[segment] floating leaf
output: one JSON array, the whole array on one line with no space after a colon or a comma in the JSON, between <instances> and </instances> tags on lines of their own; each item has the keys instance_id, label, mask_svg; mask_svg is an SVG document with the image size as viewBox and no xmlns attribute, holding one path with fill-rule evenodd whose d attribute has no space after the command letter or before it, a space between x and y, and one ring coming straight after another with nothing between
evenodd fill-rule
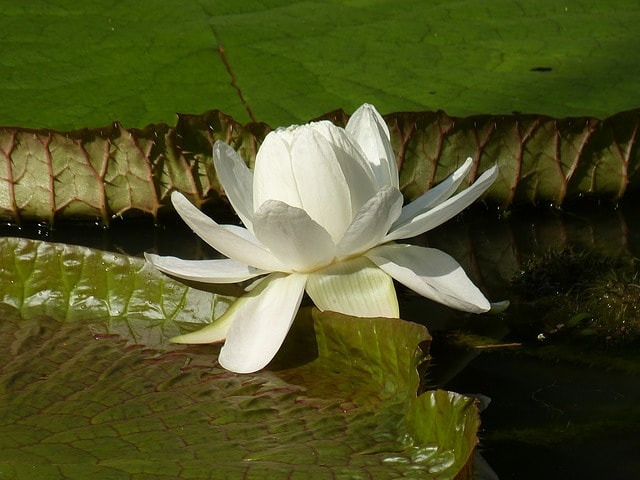
<instances>
[{"instance_id":1,"label":"floating leaf","mask_svg":"<svg viewBox=\"0 0 640 480\"><path fill-rule=\"evenodd\" d=\"M393 0L346 2L184 0L178 9L174 0L129 3L67 0L31 0L27 3L3 0L0 27L2 42L0 87L3 97L0 125L10 125L75 129L119 120L132 128L158 122L170 122L175 112L200 112L217 107L245 123L252 117L275 126L303 122L321 112L340 107L353 112L364 100L374 104L383 112L445 109L450 115L465 116L481 113L541 113L557 117L589 115L603 117L637 106L637 79L640 75L640 49L636 48L640 10L635 2L598 2L562 3L546 0L524 4L502 0L443 2L405 1L400 9Z\"/></svg>"},{"instance_id":2,"label":"floating leaf","mask_svg":"<svg viewBox=\"0 0 640 480\"><path fill-rule=\"evenodd\" d=\"M107 318L109 322L103 322L104 333L127 332L132 342L156 346L162 345L169 338L194 325L210 322L225 311L235 298L214 294L186 286L161 274L142 259L68 245L34 241L16 238L0 238L0 303L16 308L26 318L45 315L60 321L76 321L80 319Z\"/></svg>"},{"instance_id":3,"label":"floating leaf","mask_svg":"<svg viewBox=\"0 0 640 480\"><path fill-rule=\"evenodd\" d=\"M467 466L477 441L478 415L473 400L450 392L430 392L416 397L419 381L417 367L429 358L418 345L430 340L425 327L395 319L360 319L309 309L302 310L281 352L267 369L252 375L235 375L217 366L218 346L166 346L158 337L186 322L207 323L226 297L182 287L178 292L173 281L144 267L142 260L72 246L13 239L1 239L0 319L0 474L7 478L87 478L229 478L417 478L440 479L469 478ZM120 335L105 335L117 325L127 324L131 329L114 328ZM161 331L156 334L140 334L144 329Z\"/></svg>"},{"instance_id":4,"label":"floating leaf","mask_svg":"<svg viewBox=\"0 0 640 480\"><path fill-rule=\"evenodd\" d=\"M219 139L230 142L248 158L255 156L257 138L263 138L266 125L252 125L243 127L219 112L211 112L201 116L180 116L176 126L152 125L142 130L127 130L118 124L104 128L66 133L53 131L6 128L0 129L0 172L0 217L11 218L18 223L22 219L40 219L53 223L57 216L70 218L99 219L106 225L112 217L146 214L156 217L160 209L168 204L168 193L175 189L190 195L199 205L207 197L215 199L220 189L215 177L211 156L213 140Z\"/></svg>"},{"instance_id":5,"label":"floating leaf","mask_svg":"<svg viewBox=\"0 0 640 480\"><path fill-rule=\"evenodd\" d=\"M125 129L117 123L108 128L67 132L0 127L0 218L18 223L23 219L47 221L52 225L56 219L100 219L106 226L112 217L148 215L155 218L161 210L170 208L169 195L172 190L179 190L190 196L196 204L215 203L223 193L216 178L211 157L213 143L218 139L231 144L252 165L259 144L269 130L265 124L241 125L219 111L212 111L200 116L181 114L175 127L153 124L143 129ZM413 199L450 174L469 156L474 158L475 166L469 182L496 162L500 167L500 177L488 191L487 197L504 205L544 201L560 204L567 199L587 194L617 200L640 185L640 150L637 145L640 128L640 110L632 110L601 120L586 117L561 119L539 116L481 116L462 118L450 117L441 112L401 113L386 116L399 162L401 190L408 199ZM344 112L338 111L323 116L343 125L348 117Z\"/></svg>"}]
</instances>

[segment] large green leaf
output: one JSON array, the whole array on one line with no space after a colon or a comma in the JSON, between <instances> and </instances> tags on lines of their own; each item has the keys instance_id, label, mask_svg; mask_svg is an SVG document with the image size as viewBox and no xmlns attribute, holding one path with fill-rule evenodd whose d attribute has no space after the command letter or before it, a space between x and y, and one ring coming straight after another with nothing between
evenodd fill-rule
<instances>
[{"instance_id":1,"label":"large green leaf","mask_svg":"<svg viewBox=\"0 0 640 480\"><path fill-rule=\"evenodd\" d=\"M546 0L526 4L509 0L471 1L404 1L401 8L394 0L317 2L281 0L238 2L234 0L162 0L137 2L54 0L32 0L25 2L1 0L0 38L4 47L0 51L2 105L0 124L69 129L102 125L118 119L131 128L158 122L171 123L174 112L198 113L217 107L245 123L252 117L275 126L301 122L340 106L350 111L366 100L377 105L383 112L443 109L459 117L481 113L542 113L554 116L587 115L602 117L637 106L637 79L640 75L637 26L640 21L640 10L636 2L586 0L579 3L562 3Z\"/></svg>"},{"instance_id":2,"label":"large green leaf","mask_svg":"<svg viewBox=\"0 0 640 480\"><path fill-rule=\"evenodd\" d=\"M0 242L2 257L0 289L0 474L5 478L98 478L102 479L181 478L455 478L468 464L477 440L478 416L473 400L453 393L432 390L416 397L419 381L417 367L429 358L418 346L430 339L424 327L394 319L358 319L306 309L301 312L281 352L267 370L251 375L235 375L220 368L215 360L220 346L166 346L160 337L187 322L206 322L225 298L203 292L196 292L144 267L142 260L63 245L4 238ZM155 328L160 334L139 334Z\"/></svg>"},{"instance_id":3,"label":"large green leaf","mask_svg":"<svg viewBox=\"0 0 640 480\"><path fill-rule=\"evenodd\" d=\"M174 188L187 194L198 204L216 202L224 193L217 181L211 157L214 140L222 140L233 145L251 165L259 144L270 127L263 124L240 124L216 110L202 115L181 115L175 128L163 124L128 130L116 124L109 128L64 132L0 127L0 188L0 218L20 223L22 219L46 221L53 224L56 219L99 218L105 226L114 217L146 214L154 217L169 205L169 194ZM483 116L455 118L442 113L399 113L386 116L399 162L401 187L407 199L413 199L447 176L470 155L476 162L470 181L496 162L500 167L500 177L488 191L488 197L505 205L520 202L548 201L560 204L565 200L588 194L617 200L640 184L640 150L637 145L640 134L640 110L630 110L602 120L584 117L560 120L541 116ZM325 116L344 126L348 117L342 110Z\"/></svg>"},{"instance_id":4,"label":"large green leaf","mask_svg":"<svg viewBox=\"0 0 640 480\"><path fill-rule=\"evenodd\" d=\"M155 269L141 259L69 245L30 241L25 239L0 238L0 303L16 308L26 319L45 314L59 321L72 321L95 318L111 319L104 323L105 333L124 332L134 342L156 347L164 344L170 337L182 333L182 328L210 322L224 312L235 298L225 295L214 294L186 286L158 273Z\"/></svg>"}]
</instances>

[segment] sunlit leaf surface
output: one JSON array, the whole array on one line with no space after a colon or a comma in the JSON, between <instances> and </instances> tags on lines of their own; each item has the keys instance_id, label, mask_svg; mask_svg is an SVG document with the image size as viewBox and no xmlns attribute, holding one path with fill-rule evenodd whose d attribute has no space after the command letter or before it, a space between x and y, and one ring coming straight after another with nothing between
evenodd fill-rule
<instances>
[{"instance_id":1,"label":"sunlit leaf surface","mask_svg":"<svg viewBox=\"0 0 640 480\"><path fill-rule=\"evenodd\" d=\"M636 106L637 79L640 75L640 49L636 48L640 9L634 2L588 1L559 3L548 0L527 3L504 0L451 2L411 0L399 4L393 0L340 2L274 0L266 1L204 0L137 2L45 0L22 2L2 0L0 64L4 67L0 82L3 101L0 124L67 129L101 126L117 119L130 128L158 122L172 123L175 112L198 113L217 107L244 123L252 118L275 126L301 122L341 106L351 112L365 100L378 106L381 112L439 110L458 116L486 113L542 113L554 116L589 115L602 118Z\"/></svg>"},{"instance_id":2,"label":"sunlit leaf surface","mask_svg":"<svg viewBox=\"0 0 640 480\"><path fill-rule=\"evenodd\" d=\"M142 260L82 248L15 239L1 241L0 317L0 474L5 478L192 478L413 478L452 479L466 466L477 441L478 415L473 400L450 392L434 391L416 396L419 382L417 366L429 358L418 345L430 340L424 327L394 319L358 319L303 309L280 354L266 370L250 375L235 375L220 368L216 362L219 346L179 347L164 344L163 335L189 322L209 322L212 314L227 298L183 287L144 266Z\"/></svg>"}]
</instances>

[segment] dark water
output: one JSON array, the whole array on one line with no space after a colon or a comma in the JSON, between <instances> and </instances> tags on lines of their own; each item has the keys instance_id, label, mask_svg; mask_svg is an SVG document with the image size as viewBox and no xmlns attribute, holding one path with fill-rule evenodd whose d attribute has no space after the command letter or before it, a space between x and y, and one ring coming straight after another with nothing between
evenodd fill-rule
<instances>
[{"instance_id":1,"label":"dark water","mask_svg":"<svg viewBox=\"0 0 640 480\"><path fill-rule=\"evenodd\" d=\"M493 399L482 415L481 454L501 479L640 479L640 344L636 337L622 341L602 337L584 338L568 329L559 331L537 317L534 309L527 309L511 282L535 259L551 251L593 252L608 258L634 258L640 256L640 220L634 203L629 202L619 207L587 205L562 212L548 209L519 211L506 218L491 212L470 212L418 241L446 250L458 259L493 301L509 298L513 304L503 315L476 317L452 314L409 295L407 309L411 310L411 319L429 325L434 335L432 381L448 389L469 394L480 393ZM477 334L487 338L488 348L475 349L460 347L459 332ZM553 321L562 326L569 319L560 315ZM500 344L517 345L500 348Z\"/></svg>"},{"instance_id":2,"label":"dark water","mask_svg":"<svg viewBox=\"0 0 640 480\"><path fill-rule=\"evenodd\" d=\"M426 324L433 333L433 365L428 374L430 384L465 393L486 395L493 400L482 415L481 450L483 456L501 479L619 479L640 478L640 345L637 341L625 342L575 338L569 333L555 334L522 304L511 286L513 278L521 273L531 260L551 250L571 249L592 251L608 257L640 257L640 218L633 200L615 208L610 205L585 204L562 211L545 208L518 210L509 214L478 206L414 242L443 249L456 258L492 301L510 299L513 305L502 315L463 316L433 304L405 290L400 289L401 311L406 319ZM204 258L215 253L200 241L177 218L169 217L159 227L147 222L115 224L108 230L84 226L59 226L52 230L40 226L2 227L0 235L14 235L82 245L136 255L149 251L189 258ZM461 333L468 333L488 339L480 349L460 342ZM567 318L558 318L559 325Z\"/></svg>"}]
</instances>

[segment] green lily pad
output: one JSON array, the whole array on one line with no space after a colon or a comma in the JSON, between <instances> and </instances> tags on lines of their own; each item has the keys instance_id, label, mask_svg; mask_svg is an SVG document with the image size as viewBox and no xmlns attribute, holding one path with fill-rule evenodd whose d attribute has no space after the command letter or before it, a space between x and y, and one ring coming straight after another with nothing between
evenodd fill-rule
<instances>
[{"instance_id":1,"label":"green lily pad","mask_svg":"<svg viewBox=\"0 0 640 480\"><path fill-rule=\"evenodd\" d=\"M429 358L419 345L430 340L425 327L395 319L357 319L310 309L302 310L281 352L267 369L252 375L235 375L217 366L218 345L175 347L164 342L165 333L207 322L230 298L185 287L144 266L143 260L78 247L7 238L1 240L0 317L0 474L5 478L97 478L112 479L173 478L418 478L441 479L468 478L470 456L477 442L478 414L473 400L450 392L432 391L416 396L419 383L417 367Z\"/></svg>"},{"instance_id":2,"label":"green lily pad","mask_svg":"<svg viewBox=\"0 0 640 480\"><path fill-rule=\"evenodd\" d=\"M102 326L103 333L124 333L133 343L141 343L151 347L162 347L170 337L180 334L185 329L194 329L193 325L210 322L225 311L235 298L225 295L218 295L186 286L160 274L142 259L68 245L33 241L15 238L0 238L0 303L15 308L25 319L43 315L65 322L97 318L110 320L96 324L95 328Z\"/></svg>"},{"instance_id":3,"label":"green lily pad","mask_svg":"<svg viewBox=\"0 0 640 480\"><path fill-rule=\"evenodd\" d=\"M443 109L452 115L463 116L484 113L542 113L553 116L582 115L604 117L635 106L640 65L636 31L640 18L639 6L626 2L584 1L574 5L545 0L525 5L504 0L445 2L404 1L401 8L392 0L341 2L194 0L123 3L104 0L80 3L73 0L15 2L3 0L0 27L3 102L0 124L67 129L101 126L117 119L132 128L159 122L172 123L175 112L199 113L216 107L244 122L254 119L276 126L302 122L340 106L351 112L364 101L376 104L382 112Z\"/></svg>"}]
</instances>

